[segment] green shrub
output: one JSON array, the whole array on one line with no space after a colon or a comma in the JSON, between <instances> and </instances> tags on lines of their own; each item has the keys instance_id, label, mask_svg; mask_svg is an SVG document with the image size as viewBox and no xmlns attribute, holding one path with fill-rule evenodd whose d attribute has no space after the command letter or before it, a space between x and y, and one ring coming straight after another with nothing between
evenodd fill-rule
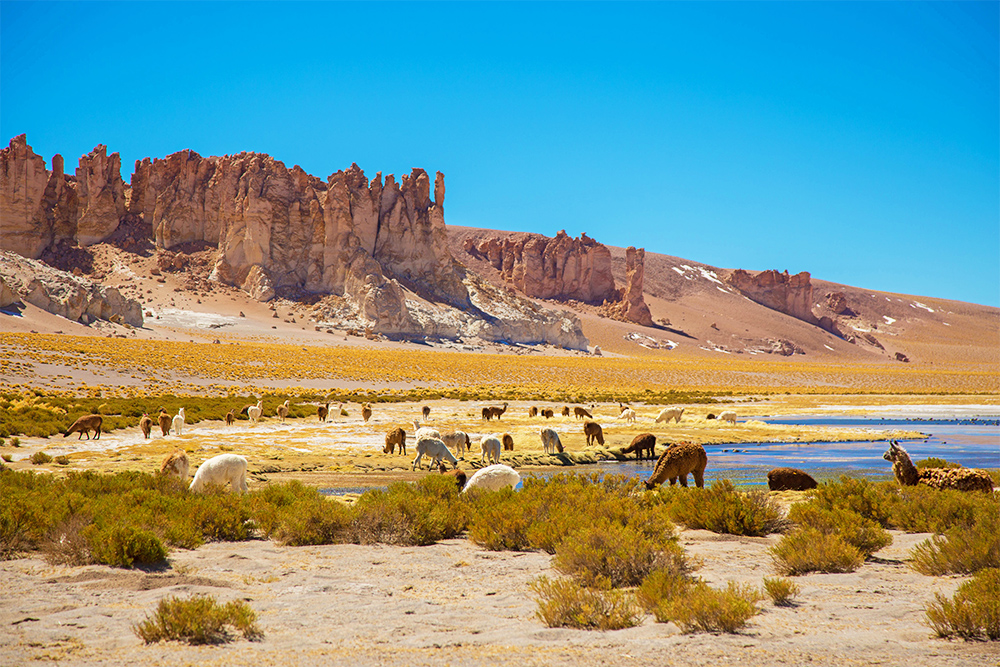
<instances>
[{"instance_id":1,"label":"green shrub","mask_svg":"<svg viewBox=\"0 0 1000 667\"><path fill-rule=\"evenodd\" d=\"M762 536L785 529L786 524L775 501L764 491L741 492L736 490L729 479L714 482L709 489L687 488L671 488L661 495L670 508L670 516L676 521L692 529L705 529L718 533L752 536Z\"/></svg>"},{"instance_id":2,"label":"green shrub","mask_svg":"<svg viewBox=\"0 0 1000 667\"><path fill-rule=\"evenodd\" d=\"M730 581L725 589L717 590L700 581L691 584L683 594L662 600L654 609L654 614L658 622L674 621L683 633L708 632L719 632L734 633L745 627L750 618L759 613L758 604L762 598L760 592L750 585L740 585Z\"/></svg>"},{"instance_id":3,"label":"green shrub","mask_svg":"<svg viewBox=\"0 0 1000 667\"><path fill-rule=\"evenodd\" d=\"M1000 568L1000 516L995 514L981 516L979 520L971 525L959 525L916 546L911 553L913 569L923 574L937 576L949 574L971 574L987 568Z\"/></svg>"},{"instance_id":4,"label":"green shrub","mask_svg":"<svg viewBox=\"0 0 1000 667\"><path fill-rule=\"evenodd\" d=\"M653 539L632 526L613 522L606 518L602 518L570 534L556 546L554 567L561 572L572 576L580 584L590 587L614 587L637 586L651 571L664 569L683 573L689 569L685 560L683 550L672 536Z\"/></svg>"},{"instance_id":5,"label":"green shrub","mask_svg":"<svg viewBox=\"0 0 1000 667\"><path fill-rule=\"evenodd\" d=\"M541 576L530 584L538 605L537 617L548 627L567 627L583 629L614 630L637 626L641 620L639 610L629 594L619 590L587 588L571 580L565 579L550 580Z\"/></svg>"},{"instance_id":6,"label":"green shrub","mask_svg":"<svg viewBox=\"0 0 1000 667\"><path fill-rule=\"evenodd\" d=\"M32 464L37 465L46 464L52 461L52 456L42 451L38 451L33 454L29 459Z\"/></svg>"},{"instance_id":7,"label":"green shrub","mask_svg":"<svg viewBox=\"0 0 1000 667\"><path fill-rule=\"evenodd\" d=\"M797 524L814 528L824 533L837 535L849 544L855 547L866 557L892 543L892 536L875 522L848 510L839 508L821 509L809 503L799 503L792 506L789 512L789 520Z\"/></svg>"},{"instance_id":8,"label":"green shrub","mask_svg":"<svg viewBox=\"0 0 1000 667\"><path fill-rule=\"evenodd\" d=\"M221 606L212 596L195 596L187 599L172 597L161 600L155 612L133 627L134 632L147 644L167 640L182 641L192 644L215 644L228 641L232 638L226 627L230 626L249 640L256 640L263 636L256 624L256 613L243 601L234 601Z\"/></svg>"},{"instance_id":9,"label":"green shrub","mask_svg":"<svg viewBox=\"0 0 1000 667\"><path fill-rule=\"evenodd\" d=\"M21 442L19 438L15 436L16 437L11 437L9 443L12 447L19 447Z\"/></svg>"},{"instance_id":10,"label":"green shrub","mask_svg":"<svg viewBox=\"0 0 1000 667\"><path fill-rule=\"evenodd\" d=\"M637 601L646 611L653 612L662 604L667 603L686 594L695 582L683 573L670 570L656 570L647 575L638 588L636 592Z\"/></svg>"},{"instance_id":11,"label":"green shrub","mask_svg":"<svg viewBox=\"0 0 1000 667\"><path fill-rule=\"evenodd\" d=\"M928 604L926 608L928 623L939 637L949 637L957 635L965 639L977 639L1000 640L1000 569L988 568L980 571L970 580L960 586L951 600L937 592L935 601Z\"/></svg>"},{"instance_id":12,"label":"green shrub","mask_svg":"<svg viewBox=\"0 0 1000 667\"><path fill-rule=\"evenodd\" d=\"M794 597L798 595L801 591L800 587L790 580L781 578L770 578L764 577L763 582L765 591L776 606L790 606Z\"/></svg>"},{"instance_id":13,"label":"green shrub","mask_svg":"<svg viewBox=\"0 0 1000 667\"><path fill-rule=\"evenodd\" d=\"M863 479L849 477L845 475L837 482L822 483L813 491L810 503L822 509L845 509L871 520L886 528L891 527L890 518L892 500L897 496L899 486L894 482L873 483Z\"/></svg>"},{"instance_id":14,"label":"green shrub","mask_svg":"<svg viewBox=\"0 0 1000 667\"><path fill-rule=\"evenodd\" d=\"M468 508L460 498L453 477L441 475L428 475L414 484L400 482L392 484L386 490L376 489L365 492L354 505L352 526L353 540L360 543L371 543L380 542L392 544L423 545L458 536L466 529Z\"/></svg>"},{"instance_id":15,"label":"green shrub","mask_svg":"<svg viewBox=\"0 0 1000 667\"><path fill-rule=\"evenodd\" d=\"M150 532L130 526L116 526L105 528L92 524L82 531L89 545L91 556L94 562L106 564L117 567L130 568L135 564L155 564L165 560L167 552L161 541Z\"/></svg>"},{"instance_id":16,"label":"green shrub","mask_svg":"<svg viewBox=\"0 0 1000 667\"><path fill-rule=\"evenodd\" d=\"M65 455L55 456L54 461L59 465L64 466L69 465L70 459Z\"/></svg>"},{"instance_id":17,"label":"green shrub","mask_svg":"<svg viewBox=\"0 0 1000 667\"><path fill-rule=\"evenodd\" d=\"M890 504L890 513L889 524L893 527L909 532L929 532L942 533L956 525L972 525L982 516L1000 514L1000 499L995 494L971 493L954 490L940 490L919 484L915 486L901 488Z\"/></svg>"},{"instance_id":18,"label":"green shrub","mask_svg":"<svg viewBox=\"0 0 1000 667\"><path fill-rule=\"evenodd\" d=\"M863 554L855 547L849 544L838 535L823 532L809 525L795 529L783 536L779 543L769 550L777 573L785 575L797 575L815 571L822 572L854 572L864 560Z\"/></svg>"}]
</instances>

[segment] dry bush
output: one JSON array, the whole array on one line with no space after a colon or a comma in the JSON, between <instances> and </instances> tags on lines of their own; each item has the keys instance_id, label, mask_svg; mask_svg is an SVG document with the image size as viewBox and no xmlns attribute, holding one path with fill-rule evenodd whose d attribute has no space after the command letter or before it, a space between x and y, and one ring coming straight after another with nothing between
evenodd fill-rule
<instances>
[{"instance_id":1,"label":"dry bush","mask_svg":"<svg viewBox=\"0 0 1000 667\"><path fill-rule=\"evenodd\" d=\"M535 594L538 606L537 617L548 627L568 627L580 629L614 630L637 626L641 620L639 610L630 594L618 590L588 588L568 579L550 580L543 576L531 582L530 587Z\"/></svg>"},{"instance_id":2,"label":"dry bush","mask_svg":"<svg viewBox=\"0 0 1000 667\"><path fill-rule=\"evenodd\" d=\"M221 606L213 596L198 596L183 599L174 597L161 599L155 612L133 627L134 632L147 644L162 641L182 641L191 644L216 644L228 641L233 637L227 628L231 627L250 641L264 636L256 624L256 613L244 601L233 601Z\"/></svg>"},{"instance_id":3,"label":"dry bush","mask_svg":"<svg viewBox=\"0 0 1000 667\"><path fill-rule=\"evenodd\" d=\"M777 503L764 491L741 492L735 489L730 480L719 480L706 489L674 487L664 489L660 496L669 507L670 515L674 520L692 529L704 529L719 533L752 536L762 536L787 529L787 523L782 517Z\"/></svg>"},{"instance_id":4,"label":"dry bush","mask_svg":"<svg viewBox=\"0 0 1000 667\"><path fill-rule=\"evenodd\" d=\"M764 577L763 582L765 591L776 606L791 606L793 598L798 595L801 591L800 587L792 581L782 578L772 578Z\"/></svg>"},{"instance_id":5,"label":"dry bush","mask_svg":"<svg viewBox=\"0 0 1000 667\"><path fill-rule=\"evenodd\" d=\"M711 633L718 632L735 633L745 627L750 619L760 611L758 605L762 598L759 590L749 585L741 585L730 581L725 589L714 589L703 582L697 581L692 583L678 595L660 600L653 610L655 616L658 622L674 622L685 633L707 632Z\"/></svg>"},{"instance_id":6,"label":"dry bush","mask_svg":"<svg viewBox=\"0 0 1000 667\"><path fill-rule=\"evenodd\" d=\"M866 557L892 543L892 536L875 522L848 510L836 508L832 509L822 509L807 503L800 503L792 506L788 516L789 520L801 526L808 526L826 534L835 534L857 549Z\"/></svg>"},{"instance_id":7,"label":"dry bush","mask_svg":"<svg viewBox=\"0 0 1000 667\"><path fill-rule=\"evenodd\" d=\"M1000 569L988 568L980 571L971 579L960 586L951 600L937 592L935 601L928 604L925 610L929 624L939 637L949 637L956 635L968 640L1000 640Z\"/></svg>"},{"instance_id":8,"label":"dry bush","mask_svg":"<svg viewBox=\"0 0 1000 667\"><path fill-rule=\"evenodd\" d=\"M809 526L794 529L783 537L770 551L776 572L785 575L797 575L812 572L854 572L862 563L865 557L857 548L849 544L838 535L824 532Z\"/></svg>"},{"instance_id":9,"label":"dry bush","mask_svg":"<svg viewBox=\"0 0 1000 667\"><path fill-rule=\"evenodd\" d=\"M53 529L51 533L40 543L39 548L45 560L51 564L76 566L94 563L89 542L83 531L91 522L90 517L75 514L70 516Z\"/></svg>"},{"instance_id":10,"label":"dry bush","mask_svg":"<svg viewBox=\"0 0 1000 667\"><path fill-rule=\"evenodd\" d=\"M32 464L37 465L45 464L49 463L53 460L52 456L42 451L38 451L33 454L29 459Z\"/></svg>"},{"instance_id":11,"label":"dry bush","mask_svg":"<svg viewBox=\"0 0 1000 667\"><path fill-rule=\"evenodd\" d=\"M1000 568L1000 515L982 515L973 525L958 525L916 546L911 553L913 568L922 574L936 576L951 574L971 574L987 568Z\"/></svg>"}]
</instances>

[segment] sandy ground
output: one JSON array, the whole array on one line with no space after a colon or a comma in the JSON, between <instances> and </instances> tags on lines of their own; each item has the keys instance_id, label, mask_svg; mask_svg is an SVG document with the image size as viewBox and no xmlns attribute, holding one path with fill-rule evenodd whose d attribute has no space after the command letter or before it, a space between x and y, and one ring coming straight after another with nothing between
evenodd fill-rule
<instances>
[{"instance_id":1,"label":"sandy ground","mask_svg":"<svg viewBox=\"0 0 1000 667\"><path fill-rule=\"evenodd\" d=\"M904 564L910 548L928 536L893 533L895 541L855 573L811 575L795 578L802 590L795 607L779 608L766 601L743 633L732 635L682 635L674 624L660 624L648 615L638 628L606 632L546 628L537 618L529 582L540 575L555 576L546 553L487 552L460 538L425 547L340 545L316 547L281 547L269 542L216 543L172 554L169 569L151 572L117 570L101 566L53 567L35 558L1 562L4 601L0 608L0 663L12 665L51 661L76 665L202 665L225 664L282 665L537 665L740 664L749 666L783 664L997 665L997 647L991 644L933 639L922 610L936 591L951 595L962 579L923 577ZM197 593L211 594L221 601L245 600L257 611L264 638L256 643L240 639L223 646L195 647L173 642L145 646L132 630L166 595L186 596ZM732 580L760 586L763 576L773 576L767 549L779 539L719 536L705 531L683 531L679 538L687 553L704 561L698 574L716 587Z\"/></svg>"}]
</instances>

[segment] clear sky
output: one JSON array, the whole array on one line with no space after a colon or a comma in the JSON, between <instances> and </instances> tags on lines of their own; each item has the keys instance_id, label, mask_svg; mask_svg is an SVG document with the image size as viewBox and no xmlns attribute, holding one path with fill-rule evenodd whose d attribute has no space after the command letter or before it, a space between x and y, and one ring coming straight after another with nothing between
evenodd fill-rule
<instances>
[{"instance_id":1,"label":"clear sky","mask_svg":"<svg viewBox=\"0 0 1000 667\"><path fill-rule=\"evenodd\" d=\"M43 3L1 2L0 7L0 142L22 133L50 167L53 153L63 153L68 170L99 142L121 153L126 182L136 159L190 148L205 156L258 150L323 178L355 161L369 174L408 173L413 166L446 173L448 224L555 234L559 230L729 268L810 271L815 278L868 288L1000 306L1000 15L998 2L676 3L441 3Z\"/></svg>"}]
</instances>

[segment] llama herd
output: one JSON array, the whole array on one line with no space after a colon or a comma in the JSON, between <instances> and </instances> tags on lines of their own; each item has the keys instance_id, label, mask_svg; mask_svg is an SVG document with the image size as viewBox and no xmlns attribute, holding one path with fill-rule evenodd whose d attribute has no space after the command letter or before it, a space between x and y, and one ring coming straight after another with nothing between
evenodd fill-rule
<instances>
[{"instance_id":1,"label":"llama herd","mask_svg":"<svg viewBox=\"0 0 1000 667\"><path fill-rule=\"evenodd\" d=\"M460 490L465 491L473 488L496 489L518 485L520 477L514 469L500 462L502 452L514 451L514 437L509 433L488 433L477 437L480 469L470 477L459 468L459 461L473 454L473 436L462 430L441 431L413 419L415 451L410 470L422 469L425 458L430 470L435 468L454 477ZM970 469L916 469L905 450L893 440L883 458L891 463L894 476L901 486L923 484L934 488L992 492L992 480L986 471ZM668 445L656 461L651 475L644 483L649 490L665 482L687 486L687 476L692 474L696 487L703 488L708 455L702 445L690 442L680 442ZM191 492L200 492L213 485L229 485L234 493L247 491L247 458L239 455L226 453L208 459L198 467L189 486ZM769 490L805 490L817 488L817 481L803 471L791 468L774 468L767 475ZM149 439L155 422L159 424L163 437L172 432L181 436L186 422L185 410L182 406L174 416L161 407L156 422L147 414L143 414L139 424L143 437ZM563 406L561 415L583 421L582 428L588 446L605 444L604 430L587 408ZM656 459L656 436L652 433L641 433L615 455L626 458L633 453L637 459ZM190 468L187 453L177 449L162 461L160 472L187 481ZM78 433L99 439L102 431L103 417L95 414L78 418L62 436ZM537 432L543 454L555 456L566 452L559 431L543 425ZM407 456L407 433L401 426L394 426L385 433L383 453ZM645 418L655 423L680 423L686 409L682 407L667 407ZM510 405L482 407L482 419L488 422L501 420ZM330 416L345 415L342 402L332 411L327 403L317 409L318 420L324 424ZM262 400L242 408L252 424L258 423L263 411ZM633 425L642 418L633 408L619 404L619 419ZM555 409L532 406L527 409L528 418L553 419ZM728 410L706 418L735 425L738 419L736 412ZM290 400L275 408L275 414L283 423L291 413ZM362 420L367 423L373 415L370 403L362 403ZM422 405L420 414L425 422L430 419L431 407ZM235 423L236 413L231 410L224 418L228 427Z\"/></svg>"}]
</instances>

